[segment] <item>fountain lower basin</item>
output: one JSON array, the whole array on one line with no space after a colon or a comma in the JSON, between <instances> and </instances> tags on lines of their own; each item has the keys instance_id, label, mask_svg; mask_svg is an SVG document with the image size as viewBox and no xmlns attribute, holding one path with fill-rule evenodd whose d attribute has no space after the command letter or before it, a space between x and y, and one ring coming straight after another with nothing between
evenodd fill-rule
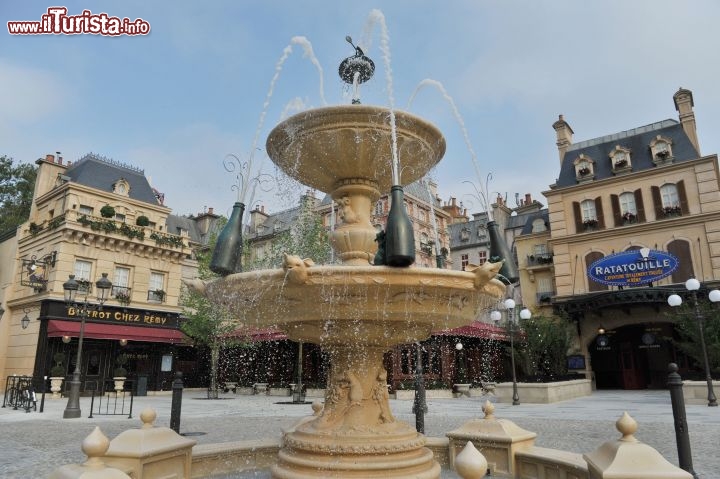
<instances>
[{"instance_id":1,"label":"fountain lower basin","mask_svg":"<svg viewBox=\"0 0 720 479\"><path fill-rule=\"evenodd\" d=\"M383 365L383 355L392 346L426 339L435 331L463 326L474 320L480 309L488 308L504 294L505 286L493 277L499 266L490 263L471 272L434 269L357 266L313 266L311 261L286 255L284 269L234 274L202 285L205 295L212 301L224 306L244 325L250 328L275 327L285 332L291 340L320 344L329 355L331 365L324 406L319 415L301 423L285 434L277 463L271 470L272 477L290 479L329 477L376 477L439 478L440 467L427 447L425 437L405 422L396 420L390 410L386 371Z\"/></svg>"}]
</instances>

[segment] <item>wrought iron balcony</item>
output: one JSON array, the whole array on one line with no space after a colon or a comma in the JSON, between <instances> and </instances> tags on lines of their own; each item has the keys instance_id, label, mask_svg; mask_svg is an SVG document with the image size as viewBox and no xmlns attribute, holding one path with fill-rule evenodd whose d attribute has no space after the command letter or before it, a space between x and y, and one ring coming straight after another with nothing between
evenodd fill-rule
<instances>
[{"instance_id":1,"label":"wrought iron balcony","mask_svg":"<svg viewBox=\"0 0 720 479\"><path fill-rule=\"evenodd\" d=\"M147 298L149 302L160 303L161 303L165 302L166 294L163 290L150 290L149 289Z\"/></svg>"},{"instance_id":2,"label":"wrought iron balcony","mask_svg":"<svg viewBox=\"0 0 720 479\"><path fill-rule=\"evenodd\" d=\"M553 264L553 253L541 253L543 254L527 255L527 267L536 266L545 266Z\"/></svg>"},{"instance_id":3,"label":"wrought iron balcony","mask_svg":"<svg viewBox=\"0 0 720 479\"><path fill-rule=\"evenodd\" d=\"M128 305L131 301L131 288L127 287L119 286L112 286L111 296L118 301L121 305Z\"/></svg>"}]
</instances>

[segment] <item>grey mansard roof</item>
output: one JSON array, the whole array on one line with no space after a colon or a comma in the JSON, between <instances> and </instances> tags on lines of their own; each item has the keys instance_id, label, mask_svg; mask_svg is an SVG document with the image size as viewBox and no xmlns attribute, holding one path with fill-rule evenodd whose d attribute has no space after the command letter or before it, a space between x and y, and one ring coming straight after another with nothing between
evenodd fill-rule
<instances>
[{"instance_id":1,"label":"grey mansard roof","mask_svg":"<svg viewBox=\"0 0 720 479\"><path fill-rule=\"evenodd\" d=\"M108 159L101 156L90 153L73 164L64 172L73 182L104 191L112 192L114 183L121 178L125 179L130 186L129 197L136 200L158 205L159 202L145 175L143 170Z\"/></svg>"},{"instance_id":2,"label":"grey mansard roof","mask_svg":"<svg viewBox=\"0 0 720 479\"><path fill-rule=\"evenodd\" d=\"M613 177L609 153L618 145L631 150L632 172L656 168L652 160L650 145L651 141L659 135L670 140L672 144L673 164L699 158L699 154L684 131L680 123L671 119L660 122L610 135L572 144L564 156L559 177L552 188L572 186L578 184L574 165L574 161L581 153L594 160L594 166L595 180Z\"/></svg>"}]
</instances>

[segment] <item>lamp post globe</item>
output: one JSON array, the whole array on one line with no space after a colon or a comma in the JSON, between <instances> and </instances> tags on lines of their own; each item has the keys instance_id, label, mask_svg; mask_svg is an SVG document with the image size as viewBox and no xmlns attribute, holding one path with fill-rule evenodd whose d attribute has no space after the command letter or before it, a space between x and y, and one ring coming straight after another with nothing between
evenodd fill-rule
<instances>
[{"instance_id":1,"label":"lamp post globe","mask_svg":"<svg viewBox=\"0 0 720 479\"><path fill-rule=\"evenodd\" d=\"M521 310L519 314L521 319L526 320L530 319L532 315L531 311L527 308L525 308Z\"/></svg>"},{"instance_id":2,"label":"lamp post globe","mask_svg":"<svg viewBox=\"0 0 720 479\"><path fill-rule=\"evenodd\" d=\"M500 321L502 317L502 314L499 312L501 311L493 310L490 314L490 319L497 325Z\"/></svg>"},{"instance_id":3,"label":"lamp post globe","mask_svg":"<svg viewBox=\"0 0 720 479\"><path fill-rule=\"evenodd\" d=\"M507 310L512 310L515 308L516 304L514 300L510 298L509 298L504 301L504 305Z\"/></svg>"}]
</instances>

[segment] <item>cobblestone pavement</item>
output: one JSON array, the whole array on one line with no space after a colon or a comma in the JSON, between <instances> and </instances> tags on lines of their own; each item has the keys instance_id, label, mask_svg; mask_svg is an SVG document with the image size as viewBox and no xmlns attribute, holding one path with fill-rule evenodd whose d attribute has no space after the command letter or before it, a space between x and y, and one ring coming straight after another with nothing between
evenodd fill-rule
<instances>
[{"instance_id":1,"label":"cobblestone pavement","mask_svg":"<svg viewBox=\"0 0 720 479\"><path fill-rule=\"evenodd\" d=\"M582 453L592 452L604 442L620 438L614 424L625 410L638 421L639 427L636 437L655 448L673 464L678 464L671 406L668 391L595 391L591 396L548 405L524 404L516 406L497 403L495 414L498 418L510 419L523 428L537 433L536 445ZM85 458L80 449L81 442L97 425L111 439L124 430L140 426L139 414L142 409L152 406L158 413L157 426L169 426L171 396L135 397L132 420L127 415L87 417L90 411L90 398L81 398L83 417L76 419L61 419L67 400L46 400L44 413L15 411L10 408L0 408L0 478L43 478L60 465L83 462ZM311 414L310 405L280 404L290 398L224 394L220 400L203 400L201 391L184 391L180 432L205 434L191 436L201 444L275 437L302 417ZM687 415L695 470L702 479L720 479L720 409L697 405L687 405ZM483 398L428 399L429 411L425 418L426 435L440 438L469 419L480 417ZM411 401L391 400L391 406L396 418L415 424Z\"/></svg>"}]
</instances>

